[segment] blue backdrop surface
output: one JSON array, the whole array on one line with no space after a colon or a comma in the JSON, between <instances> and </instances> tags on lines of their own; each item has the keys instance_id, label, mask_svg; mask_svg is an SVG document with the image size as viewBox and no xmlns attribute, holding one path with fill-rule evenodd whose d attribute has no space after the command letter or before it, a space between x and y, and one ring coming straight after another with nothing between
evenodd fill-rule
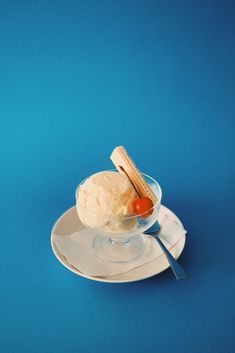
<instances>
[{"instance_id":1,"label":"blue backdrop surface","mask_svg":"<svg viewBox=\"0 0 235 353\"><path fill-rule=\"evenodd\" d=\"M235 170L234 164L235 108L235 52L234 1L103 1L45 1L0 1L0 203L1 210L0 303L0 353L33 353L147 352L170 352L210 353L231 352L235 350L234 322L234 222ZM75 203L74 190L80 181L94 172L110 168L109 154L116 145L124 145L142 170L158 180L163 190L163 203L174 211L182 220L188 232L186 248L180 259L190 275L188 280L177 282L169 270L151 279L135 283L118 285L97 283L78 277L60 265L50 249L50 233L52 225L61 214Z\"/></svg>"}]
</instances>

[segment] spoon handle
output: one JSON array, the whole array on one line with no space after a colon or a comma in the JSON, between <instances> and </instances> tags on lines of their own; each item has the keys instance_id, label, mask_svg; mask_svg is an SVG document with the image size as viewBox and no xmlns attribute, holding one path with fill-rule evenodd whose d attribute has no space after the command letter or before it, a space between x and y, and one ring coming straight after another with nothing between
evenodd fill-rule
<instances>
[{"instance_id":1,"label":"spoon handle","mask_svg":"<svg viewBox=\"0 0 235 353\"><path fill-rule=\"evenodd\" d=\"M187 273L186 272L183 268L175 259L168 250L163 243L160 238L157 234L152 234L157 241L164 253L166 257L177 280L183 279L187 277Z\"/></svg>"}]
</instances>

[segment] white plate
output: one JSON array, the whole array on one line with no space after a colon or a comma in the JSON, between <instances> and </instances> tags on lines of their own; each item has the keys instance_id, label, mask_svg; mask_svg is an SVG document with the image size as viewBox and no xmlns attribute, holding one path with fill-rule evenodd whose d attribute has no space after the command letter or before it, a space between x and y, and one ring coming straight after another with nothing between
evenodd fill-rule
<instances>
[{"instance_id":1,"label":"white plate","mask_svg":"<svg viewBox=\"0 0 235 353\"><path fill-rule=\"evenodd\" d=\"M56 246L53 240L55 234L59 234L63 235L70 234L84 228L77 214L76 207L74 206L64 213L57 221L54 226L52 230L51 237L51 245L54 253L58 260L67 268L71 271L80 276L93 280L103 282L118 283L122 283L142 280L151 277L160 273L168 268L169 264L164 254L152 261L129 271L118 275L106 277L93 277L85 274L81 272L76 268L68 263L65 257L61 253ZM184 236L175 244L174 244L170 250L171 254L177 259L181 254L183 250L185 245L186 237ZM171 211L167 208L163 206L160 206L171 220L176 222L183 228L182 224L178 217Z\"/></svg>"}]
</instances>

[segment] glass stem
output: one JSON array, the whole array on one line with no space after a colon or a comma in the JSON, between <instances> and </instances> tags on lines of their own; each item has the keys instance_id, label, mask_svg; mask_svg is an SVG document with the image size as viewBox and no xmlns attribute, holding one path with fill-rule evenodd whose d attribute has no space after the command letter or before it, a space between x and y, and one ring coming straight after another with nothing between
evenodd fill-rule
<instances>
[{"instance_id":1,"label":"glass stem","mask_svg":"<svg viewBox=\"0 0 235 353\"><path fill-rule=\"evenodd\" d=\"M111 237L110 236L109 241L114 245L126 244L129 243L129 239L126 240L120 237Z\"/></svg>"}]
</instances>

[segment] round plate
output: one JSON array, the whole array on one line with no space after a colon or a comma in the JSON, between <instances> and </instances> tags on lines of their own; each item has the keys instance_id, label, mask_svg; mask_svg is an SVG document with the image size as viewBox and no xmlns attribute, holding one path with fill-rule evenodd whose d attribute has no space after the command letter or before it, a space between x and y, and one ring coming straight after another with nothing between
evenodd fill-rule
<instances>
[{"instance_id":1,"label":"round plate","mask_svg":"<svg viewBox=\"0 0 235 353\"><path fill-rule=\"evenodd\" d=\"M154 260L141 266L135 268L127 272L118 275L105 277L95 277L87 275L81 272L76 268L68 263L65 257L60 253L55 244L53 240L55 234L68 235L81 229L84 228L77 214L76 205L65 212L57 221L54 226L52 230L51 237L51 245L54 253L58 260L67 268L71 271L80 276L93 280L102 282L117 283L122 283L142 280L151 277L160 273L168 268L169 264L164 254L163 254ZM184 236L175 244L174 244L170 250L171 254L177 259L181 254L183 250L185 245L186 237ZM182 224L178 217L171 211L167 207L161 206L162 209L167 216L173 221L183 228Z\"/></svg>"}]
</instances>

